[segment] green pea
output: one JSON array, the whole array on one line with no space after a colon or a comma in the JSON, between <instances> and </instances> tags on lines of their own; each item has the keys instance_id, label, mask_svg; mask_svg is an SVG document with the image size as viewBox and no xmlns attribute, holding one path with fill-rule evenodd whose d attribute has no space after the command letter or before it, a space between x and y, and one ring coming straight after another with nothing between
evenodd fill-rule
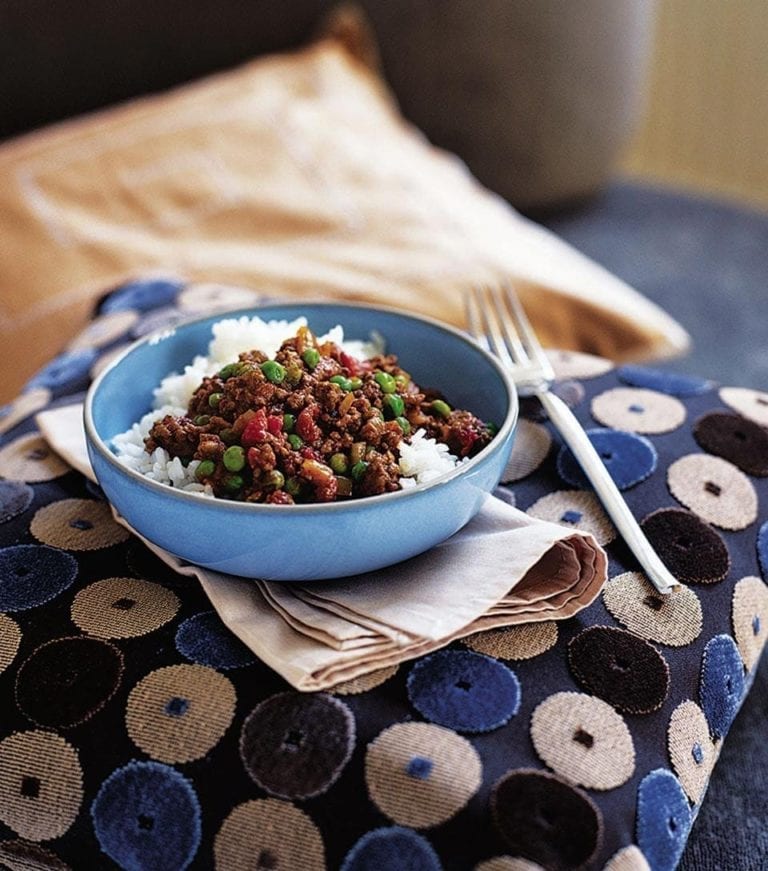
<instances>
[{"instance_id":1,"label":"green pea","mask_svg":"<svg viewBox=\"0 0 768 871\"><path fill-rule=\"evenodd\" d=\"M211 460L204 460L200 462L195 471L195 477L199 480L212 476L215 471L215 463Z\"/></svg>"},{"instance_id":2,"label":"green pea","mask_svg":"<svg viewBox=\"0 0 768 871\"><path fill-rule=\"evenodd\" d=\"M411 431L411 427L409 422L406 417L400 416L396 416L395 420L400 427L404 435L408 435Z\"/></svg>"},{"instance_id":3,"label":"green pea","mask_svg":"<svg viewBox=\"0 0 768 871\"><path fill-rule=\"evenodd\" d=\"M286 437L291 447L295 450L299 450L304 444L303 440L296 434L290 434Z\"/></svg>"},{"instance_id":4,"label":"green pea","mask_svg":"<svg viewBox=\"0 0 768 871\"><path fill-rule=\"evenodd\" d=\"M274 384L279 384L285 379L286 371L282 365L276 361L268 360L260 365L260 368L267 380Z\"/></svg>"},{"instance_id":5,"label":"green pea","mask_svg":"<svg viewBox=\"0 0 768 871\"><path fill-rule=\"evenodd\" d=\"M310 347L305 349L302 355L302 359L309 369L312 370L317 366L320 360L320 354L317 349Z\"/></svg>"},{"instance_id":6,"label":"green pea","mask_svg":"<svg viewBox=\"0 0 768 871\"><path fill-rule=\"evenodd\" d=\"M211 408L218 408L221 400L223 398L223 394L219 392L215 392L210 394L208 398L208 403Z\"/></svg>"},{"instance_id":7,"label":"green pea","mask_svg":"<svg viewBox=\"0 0 768 871\"><path fill-rule=\"evenodd\" d=\"M395 393L397 387L395 379L392 375L383 371L378 371L374 374L374 378L384 394L390 394Z\"/></svg>"},{"instance_id":8,"label":"green pea","mask_svg":"<svg viewBox=\"0 0 768 871\"><path fill-rule=\"evenodd\" d=\"M210 415L200 415L194 418L194 424L198 426L203 426L207 425L210 421Z\"/></svg>"},{"instance_id":9,"label":"green pea","mask_svg":"<svg viewBox=\"0 0 768 871\"><path fill-rule=\"evenodd\" d=\"M409 375L405 374L400 374L395 377L395 381L398 391L405 392L409 385L411 380Z\"/></svg>"},{"instance_id":10,"label":"green pea","mask_svg":"<svg viewBox=\"0 0 768 871\"><path fill-rule=\"evenodd\" d=\"M231 472L240 472L244 467L246 462L245 449L239 445L232 445L225 450L223 457L223 462L226 469Z\"/></svg>"},{"instance_id":11,"label":"green pea","mask_svg":"<svg viewBox=\"0 0 768 871\"><path fill-rule=\"evenodd\" d=\"M445 401L438 399L431 402L430 407L433 412L439 416L447 419L451 413L451 408Z\"/></svg>"},{"instance_id":12,"label":"green pea","mask_svg":"<svg viewBox=\"0 0 768 871\"><path fill-rule=\"evenodd\" d=\"M361 378L357 377L358 376L354 376L349 379L350 385L352 390L356 390L361 388L363 383Z\"/></svg>"},{"instance_id":13,"label":"green pea","mask_svg":"<svg viewBox=\"0 0 768 871\"><path fill-rule=\"evenodd\" d=\"M284 488L287 493L292 496L295 497L299 495L302 489L302 482L298 477L294 476L288 478L285 482Z\"/></svg>"},{"instance_id":14,"label":"green pea","mask_svg":"<svg viewBox=\"0 0 768 871\"><path fill-rule=\"evenodd\" d=\"M346 377L341 375L332 376L329 380L330 382L338 385L343 391L348 392L352 389L352 385L351 381Z\"/></svg>"},{"instance_id":15,"label":"green pea","mask_svg":"<svg viewBox=\"0 0 768 871\"><path fill-rule=\"evenodd\" d=\"M490 436L494 436L498 433L499 429L497 425L491 421L486 424L486 429Z\"/></svg>"},{"instance_id":16,"label":"green pea","mask_svg":"<svg viewBox=\"0 0 768 871\"><path fill-rule=\"evenodd\" d=\"M225 428L219 432L219 436L222 441L226 444L232 444L237 442L237 438L234 432L231 428Z\"/></svg>"},{"instance_id":17,"label":"green pea","mask_svg":"<svg viewBox=\"0 0 768 871\"><path fill-rule=\"evenodd\" d=\"M243 478L239 475L233 474L224 479L224 487L226 491L233 493L242 489L244 482Z\"/></svg>"},{"instance_id":18,"label":"green pea","mask_svg":"<svg viewBox=\"0 0 768 871\"><path fill-rule=\"evenodd\" d=\"M385 396L383 401L384 403L385 416L389 416L391 418L396 418L403 415L405 407L403 399L397 394L392 393Z\"/></svg>"},{"instance_id":19,"label":"green pea","mask_svg":"<svg viewBox=\"0 0 768 871\"><path fill-rule=\"evenodd\" d=\"M286 482L283 474L278 470L273 470L265 476L264 481L263 479L264 486L273 489L279 489L283 487Z\"/></svg>"},{"instance_id":20,"label":"green pea","mask_svg":"<svg viewBox=\"0 0 768 871\"><path fill-rule=\"evenodd\" d=\"M239 374L239 363L231 363L226 365L220 370L218 374L221 379L225 381L234 376Z\"/></svg>"},{"instance_id":21,"label":"green pea","mask_svg":"<svg viewBox=\"0 0 768 871\"><path fill-rule=\"evenodd\" d=\"M296 419L294 414L289 413L285 413L283 416L283 423L282 428L284 432L289 433L293 431L295 424Z\"/></svg>"},{"instance_id":22,"label":"green pea","mask_svg":"<svg viewBox=\"0 0 768 871\"><path fill-rule=\"evenodd\" d=\"M351 470L351 474L352 478L356 481L360 481L364 475L368 467L368 463L364 461L359 461L352 466Z\"/></svg>"},{"instance_id":23,"label":"green pea","mask_svg":"<svg viewBox=\"0 0 768 871\"><path fill-rule=\"evenodd\" d=\"M348 469L348 461L346 456L342 453L334 453L330 459L330 465L332 470L338 475L342 475L346 473Z\"/></svg>"}]
</instances>

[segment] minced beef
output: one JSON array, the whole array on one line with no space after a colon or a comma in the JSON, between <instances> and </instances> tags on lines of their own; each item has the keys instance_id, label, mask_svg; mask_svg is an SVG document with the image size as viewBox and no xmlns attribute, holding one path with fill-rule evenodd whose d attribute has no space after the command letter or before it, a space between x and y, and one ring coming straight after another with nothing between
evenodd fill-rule
<instances>
[{"instance_id":1,"label":"minced beef","mask_svg":"<svg viewBox=\"0 0 768 871\"><path fill-rule=\"evenodd\" d=\"M216 496L242 501L281 504L323 502L378 494L399 490L398 445L418 429L445 445L459 458L473 456L489 443L495 431L468 411L452 409L441 395L418 387L393 355L382 355L366 360L355 359L332 342L319 344L307 327L301 327L295 336L284 342L272 361L259 351L241 352L239 359L203 381L191 397L185 417L167 416L155 422L144 445L148 453L160 446L183 462L200 461L195 474L199 481L210 486Z\"/></svg>"}]
</instances>

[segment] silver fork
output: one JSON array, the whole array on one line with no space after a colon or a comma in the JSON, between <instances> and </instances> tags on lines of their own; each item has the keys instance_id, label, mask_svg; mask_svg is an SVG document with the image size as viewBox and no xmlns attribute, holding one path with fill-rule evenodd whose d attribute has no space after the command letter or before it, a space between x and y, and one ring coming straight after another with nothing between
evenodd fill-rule
<instances>
[{"instance_id":1,"label":"silver fork","mask_svg":"<svg viewBox=\"0 0 768 871\"><path fill-rule=\"evenodd\" d=\"M513 289L506 285L503 289L473 288L467 302L468 325L471 334L500 359L510 370L520 395L537 397L551 420L578 461L611 519L658 592L667 595L681 585L663 563L642 530L583 428L571 410L550 388L555 379L555 373Z\"/></svg>"}]
</instances>

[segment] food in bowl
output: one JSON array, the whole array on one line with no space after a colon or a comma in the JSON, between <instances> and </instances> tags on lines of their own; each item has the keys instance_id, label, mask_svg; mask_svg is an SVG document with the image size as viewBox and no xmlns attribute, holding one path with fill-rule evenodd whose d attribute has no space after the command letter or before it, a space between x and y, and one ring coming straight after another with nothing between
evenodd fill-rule
<instances>
[{"instance_id":1,"label":"food in bowl","mask_svg":"<svg viewBox=\"0 0 768 871\"><path fill-rule=\"evenodd\" d=\"M216 322L206 358L198 357L180 375L167 376L155 392L155 410L113 441L123 463L149 477L179 488L236 501L282 505L335 501L389 493L432 480L479 453L494 438L495 426L479 419L471 411L453 408L441 392L418 386L393 354L384 354L380 336L367 343L345 343L341 326L317 338L302 317L291 323L244 317Z\"/></svg>"},{"instance_id":2,"label":"food in bowl","mask_svg":"<svg viewBox=\"0 0 768 871\"><path fill-rule=\"evenodd\" d=\"M358 339L377 334L388 337L386 350L397 355L417 383L441 389L457 407L469 409L482 420L497 422L499 430L485 448L435 479L376 496L286 506L218 498L204 498L184 487L202 487L197 483L168 486L168 476L190 471L177 460L161 462L152 478L115 455L120 433L133 432L156 403L166 403L182 414L197 386L248 347L258 347L271 356L278 348L227 334L216 337L211 355L212 326L223 318L221 313L176 325L140 339L103 370L92 383L83 408L86 442L93 471L108 500L125 521L149 542L187 562L232 575L287 581L313 581L374 571L425 552L463 527L479 510L503 473L513 442L519 408L514 383L500 362L465 334L435 320L397 310L361 304L301 301L277 302L228 315L239 323L243 316L292 322L302 315L317 336L324 336L338 324L344 324L344 349L351 353L346 336ZM152 464L142 442L162 410L155 408L146 421L146 431L130 449L140 455L136 462ZM383 353L380 346L356 350L361 357ZM158 380L167 372L180 373L163 383L162 395L158 394ZM279 340L292 334L289 328Z\"/></svg>"}]
</instances>

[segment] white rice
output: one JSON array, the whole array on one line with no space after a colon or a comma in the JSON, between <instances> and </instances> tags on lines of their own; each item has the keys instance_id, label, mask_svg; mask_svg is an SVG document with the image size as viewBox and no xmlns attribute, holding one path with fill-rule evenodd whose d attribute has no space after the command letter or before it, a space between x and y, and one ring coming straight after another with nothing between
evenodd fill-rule
<instances>
[{"instance_id":1,"label":"white rice","mask_svg":"<svg viewBox=\"0 0 768 871\"><path fill-rule=\"evenodd\" d=\"M154 391L153 410L146 414L127 431L114 437L112 444L115 454L122 464L152 480L189 492L212 496L211 488L196 481L195 471L200 462L193 460L185 467L178 458L171 459L167 451L159 447L149 454L144 450L144 442L154 422L167 415L183 416L193 394L204 378L217 372L225 365L236 360L242 351L258 349L272 359L284 340L295 335L299 327L308 325L306 319L301 317L293 321L265 321L257 317L243 316L237 319L225 319L214 324L207 356L198 356L179 373L172 373L165 377ZM411 437L411 443L401 442L399 448L400 484L403 489L434 480L455 468L460 462L445 445L427 437L424 430L416 430ZM343 327L336 326L317 340L334 342L359 359L366 359L384 352L384 340L378 333L372 333L368 342L344 340Z\"/></svg>"}]
</instances>

